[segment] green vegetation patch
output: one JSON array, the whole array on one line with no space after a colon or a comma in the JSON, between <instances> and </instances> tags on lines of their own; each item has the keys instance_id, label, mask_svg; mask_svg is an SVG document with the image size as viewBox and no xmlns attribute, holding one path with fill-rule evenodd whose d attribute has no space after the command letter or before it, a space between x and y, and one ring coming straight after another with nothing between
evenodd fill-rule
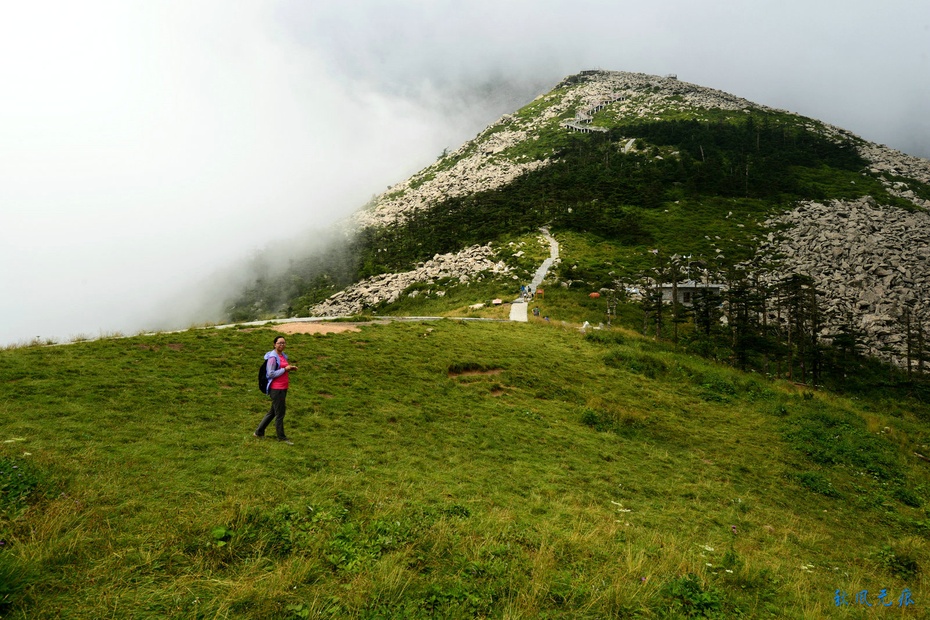
<instances>
[{"instance_id":1,"label":"green vegetation patch","mask_svg":"<svg viewBox=\"0 0 930 620\"><path fill-rule=\"evenodd\" d=\"M838 498L842 496L828 479L822 473L814 471L808 472L801 472L790 476L805 488L811 491L825 496Z\"/></svg>"},{"instance_id":2,"label":"green vegetation patch","mask_svg":"<svg viewBox=\"0 0 930 620\"><path fill-rule=\"evenodd\" d=\"M22 515L29 506L34 504L53 493L54 487L48 475L31 460L27 457L18 457L6 456L0 453L0 513L8 519L14 519Z\"/></svg>"},{"instance_id":3,"label":"green vegetation patch","mask_svg":"<svg viewBox=\"0 0 930 620\"><path fill-rule=\"evenodd\" d=\"M861 417L839 411L815 410L789 419L785 434L786 439L797 449L804 452L811 461L819 465L839 466L863 473L883 482L902 482L904 478L899 451L894 445L879 435L868 432Z\"/></svg>"},{"instance_id":4,"label":"green vegetation patch","mask_svg":"<svg viewBox=\"0 0 930 620\"><path fill-rule=\"evenodd\" d=\"M130 608L138 616L267 618L282 617L593 617L689 615L809 617L829 615L835 588L909 587L918 603L928 594L916 575L927 560L924 502L930 474L912 454L912 444L930 441L916 413L861 397L854 401L821 393L804 398L793 385L772 382L682 354L669 345L620 330L579 331L558 321L518 324L446 320L364 325L361 331L326 335L288 334L288 352L301 368L292 376L285 424L293 446L250 435L269 404L254 388L253 368L277 331L273 328L192 332L0 351L0 413L21 457L3 450L3 466L40 463L3 495L17 519L5 522L0 567L4 612L12 616L47 617L67 608L74 617L108 617ZM44 494L39 511L33 497L46 487L43 471L69 471L68 495Z\"/></svg>"}]
</instances>

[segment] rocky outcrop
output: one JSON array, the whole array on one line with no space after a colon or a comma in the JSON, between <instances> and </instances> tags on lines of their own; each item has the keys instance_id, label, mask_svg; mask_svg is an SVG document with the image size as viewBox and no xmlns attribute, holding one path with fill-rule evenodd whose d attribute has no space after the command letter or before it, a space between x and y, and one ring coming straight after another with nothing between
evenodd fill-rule
<instances>
[{"instance_id":1,"label":"rocky outcrop","mask_svg":"<svg viewBox=\"0 0 930 620\"><path fill-rule=\"evenodd\" d=\"M791 211L768 221L768 225L781 231L768 234L768 243L762 246L762 253L780 257L780 274L799 273L812 276L824 296L826 315L824 336L828 338L850 319L864 335L867 353L896 363L903 363L906 347L906 335L901 312L908 307L915 322L928 323L930 315L930 202L916 194L903 177L930 184L930 161L909 155L882 145L866 142L841 129L825 125L821 128L829 135L854 138L859 154L869 163L866 172L880 180L888 193L912 204L912 209L879 204L873 197L865 197L856 201L804 202Z\"/></svg>"},{"instance_id":2,"label":"rocky outcrop","mask_svg":"<svg viewBox=\"0 0 930 620\"><path fill-rule=\"evenodd\" d=\"M662 77L638 73L598 71L588 73L565 97L580 110L590 109L605 101L615 100L611 107L615 114L630 118L653 119L660 112L670 109L715 109L735 111L755 109L771 109L724 92L681 81L674 77Z\"/></svg>"},{"instance_id":3,"label":"rocky outcrop","mask_svg":"<svg viewBox=\"0 0 930 620\"><path fill-rule=\"evenodd\" d=\"M391 187L375 201L372 206L357 213L355 219L359 227L382 226L402 222L414 213L428 209L448 199L496 189L507 185L523 174L544 167L551 162L547 159L518 162L500 156L508 149L518 145L528 138L527 132L522 130L507 130L494 132L486 130L482 135L406 181ZM504 117L497 124L505 127L511 123L512 117Z\"/></svg>"},{"instance_id":4,"label":"rocky outcrop","mask_svg":"<svg viewBox=\"0 0 930 620\"><path fill-rule=\"evenodd\" d=\"M782 231L769 233L769 242L760 250L767 255L780 257L780 274L797 273L812 276L824 296L826 327L823 336L833 335L849 318L864 333L869 354L899 362L904 354L905 340L904 328L900 319L902 310L908 305L916 319L926 322L930 316L930 214L920 209L910 210L878 204L867 197L856 201L804 202L793 210L768 221L767 225Z\"/></svg>"},{"instance_id":5,"label":"rocky outcrop","mask_svg":"<svg viewBox=\"0 0 930 620\"><path fill-rule=\"evenodd\" d=\"M870 171L874 174L886 173L887 174L912 178L930 185L930 162L925 159L909 155L886 146L873 143L864 142L858 146L861 155L871 164Z\"/></svg>"},{"instance_id":6,"label":"rocky outcrop","mask_svg":"<svg viewBox=\"0 0 930 620\"><path fill-rule=\"evenodd\" d=\"M384 302L390 303L398 300L405 290L413 284L422 283L434 283L450 278L460 283L466 283L473 280L479 280L486 275L506 274L508 269L504 263L494 260L494 250L489 246L472 246L454 254L435 255L431 260L421 264L415 269L406 272L391 274L384 274L363 280L336 294L310 309L311 316L346 316L356 314ZM440 289L437 294L445 294Z\"/></svg>"},{"instance_id":7,"label":"rocky outcrop","mask_svg":"<svg viewBox=\"0 0 930 620\"><path fill-rule=\"evenodd\" d=\"M869 162L869 172L881 181L888 192L897 197L911 202L920 208L930 211L930 201L919 196L909 187L908 182L900 180L899 177L905 177L919 181L926 184L930 184L930 163L925 159L915 157L885 146L867 142L863 142L857 146L861 156Z\"/></svg>"}]
</instances>

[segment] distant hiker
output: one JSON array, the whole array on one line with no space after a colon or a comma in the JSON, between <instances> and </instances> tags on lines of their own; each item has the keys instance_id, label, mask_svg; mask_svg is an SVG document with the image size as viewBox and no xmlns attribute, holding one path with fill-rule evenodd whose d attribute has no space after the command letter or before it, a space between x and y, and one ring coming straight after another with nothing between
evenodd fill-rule
<instances>
[{"instance_id":1,"label":"distant hiker","mask_svg":"<svg viewBox=\"0 0 930 620\"><path fill-rule=\"evenodd\" d=\"M536 307L534 307L532 312L533 312L534 317L539 317L540 315L540 310L538 306Z\"/></svg>"},{"instance_id":2,"label":"distant hiker","mask_svg":"<svg viewBox=\"0 0 930 620\"><path fill-rule=\"evenodd\" d=\"M268 392L271 399L271 407L269 411L264 417L253 435L258 438L263 438L267 427L274 418L277 440L293 445L286 435L284 429L284 418L286 411L286 397L289 384L289 373L298 367L290 363L284 351L287 342L283 336L277 336L274 340L274 349L263 356L266 361L266 373L270 385Z\"/></svg>"}]
</instances>

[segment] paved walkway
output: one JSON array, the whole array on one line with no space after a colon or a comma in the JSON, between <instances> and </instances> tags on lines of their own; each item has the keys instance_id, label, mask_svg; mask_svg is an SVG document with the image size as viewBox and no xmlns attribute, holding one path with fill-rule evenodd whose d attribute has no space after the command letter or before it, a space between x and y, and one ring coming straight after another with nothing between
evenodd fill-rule
<instances>
[{"instance_id":1,"label":"paved walkway","mask_svg":"<svg viewBox=\"0 0 930 620\"><path fill-rule=\"evenodd\" d=\"M541 284L555 260L559 258L559 247L558 243L549 233L548 228L541 228L540 230L549 242L550 246L550 257L545 260L535 273L529 287L530 291L535 292ZM510 321L528 322L528 316L529 304L521 298L517 298L511 305L510 314Z\"/></svg>"}]
</instances>

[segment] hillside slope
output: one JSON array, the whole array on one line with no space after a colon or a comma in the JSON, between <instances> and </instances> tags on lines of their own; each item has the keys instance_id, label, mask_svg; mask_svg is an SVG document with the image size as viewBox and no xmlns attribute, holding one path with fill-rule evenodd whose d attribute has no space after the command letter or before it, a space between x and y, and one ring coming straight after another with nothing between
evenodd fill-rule
<instances>
[{"instance_id":1,"label":"hillside slope","mask_svg":"<svg viewBox=\"0 0 930 620\"><path fill-rule=\"evenodd\" d=\"M525 266L513 258L512 241L526 243L539 227L547 226L557 238L583 234L589 249L604 243L598 255L566 255L562 272L556 272L550 285L581 283L590 290L621 290L655 269L651 253L699 264L707 277L726 278L736 269L754 269L753 278L773 288L793 273L811 277L823 301L820 336L827 342L845 330L861 333L862 347L871 355L901 362L914 338L902 321L922 325L930 318L930 310L920 291L930 285L930 162L864 140L837 127L669 77L606 71L586 71L568 78L521 109L496 121L472 140L376 198L356 214L350 261L355 267L332 278L324 256L312 261L306 272L263 283L266 290L293 290L284 313L292 316L403 312L405 296L425 290L442 293L490 276L501 285L495 291L484 285L471 293L471 303L518 291ZM440 257L447 269L428 269L427 263ZM449 303L446 313L468 307ZM471 259L477 251L484 264Z\"/></svg>"},{"instance_id":2,"label":"hillside slope","mask_svg":"<svg viewBox=\"0 0 930 620\"><path fill-rule=\"evenodd\" d=\"M846 597L850 617L866 617L865 599L883 612L926 618L930 479L928 448L927 407L905 401L848 400L720 367L625 331L588 333L541 324L446 321L361 325L360 331L326 336L288 335L289 351L302 370L293 376L286 426L294 447L250 436L268 403L254 388L254 368L276 333L273 328L209 330L0 351L0 415L4 421L0 447L0 611L5 617L276 618L378 618L833 617L837 590Z\"/></svg>"}]
</instances>

